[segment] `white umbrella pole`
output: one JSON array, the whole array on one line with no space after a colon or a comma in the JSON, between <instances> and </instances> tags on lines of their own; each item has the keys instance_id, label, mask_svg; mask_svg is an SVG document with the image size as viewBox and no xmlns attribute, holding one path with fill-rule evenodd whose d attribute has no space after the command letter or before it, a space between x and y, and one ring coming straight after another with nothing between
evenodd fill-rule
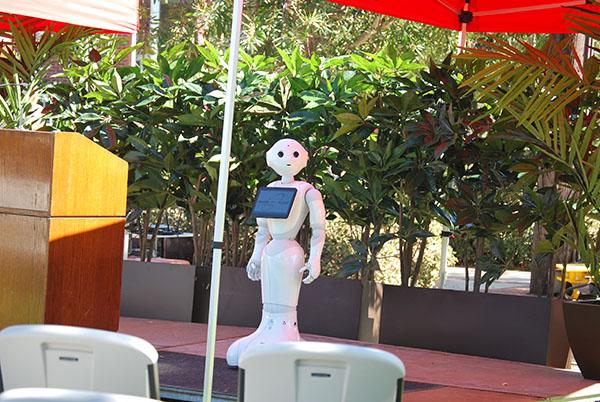
<instances>
[{"instance_id":1,"label":"white umbrella pole","mask_svg":"<svg viewBox=\"0 0 600 402\"><path fill-rule=\"evenodd\" d=\"M130 57L130 65L131 67L135 67L137 63L137 49L135 49L131 52ZM137 32L134 32L131 36L131 45L132 47L136 45L138 43L138 39Z\"/></svg>"},{"instance_id":2,"label":"white umbrella pole","mask_svg":"<svg viewBox=\"0 0 600 402\"><path fill-rule=\"evenodd\" d=\"M438 283L438 288L443 288L446 274L447 266L447 255L449 244L449 237L443 234L449 230L445 225L442 230L441 254L440 263L440 277ZM466 46L467 42L467 23L463 22L461 25L461 30L458 35L458 48L457 52L460 53L462 52L462 48ZM465 1L463 9L464 13L465 12L469 11L469 1Z\"/></svg>"},{"instance_id":3,"label":"white umbrella pole","mask_svg":"<svg viewBox=\"0 0 600 402\"><path fill-rule=\"evenodd\" d=\"M158 55L159 51L158 46L158 32L157 32L160 27L161 0L150 0L150 21L149 26L152 37L151 43L152 51L152 58L156 59Z\"/></svg>"},{"instance_id":4,"label":"white umbrella pole","mask_svg":"<svg viewBox=\"0 0 600 402\"><path fill-rule=\"evenodd\" d=\"M467 40L467 24L463 23L461 27L461 31L459 32L458 41L458 48L459 46L458 52L461 53L463 48L466 46Z\"/></svg>"},{"instance_id":5,"label":"white umbrella pole","mask_svg":"<svg viewBox=\"0 0 600 402\"><path fill-rule=\"evenodd\" d=\"M438 288L443 288L446 274L447 266L447 255L449 244L449 236L445 235L449 231L449 227L443 226L442 233L441 251L440 266L440 277L438 283ZM459 31L458 40L458 53L462 52L462 48L466 46L467 42L467 23L463 22L461 25L461 31ZM463 9L464 13L469 11L469 1L465 1Z\"/></svg>"},{"instance_id":6,"label":"white umbrella pole","mask_svg":"<svg viewBox=\"0 0 600 402\"><path fill-rule=\"evenodd\" d=\"M233 16L231 32L227 86L221 148L221 156L219 173L214 235L212 267L208 324L206 349L203 402L212 402L212 389L218 306L218 301L220 281L223 237L228 184L229 168L235 98L237 84L236 80L242 19L243 15L243 0L234 0Z\"/></svg>"},{"instance_id":7,"label":"white umbrella pole","mask_svg":"<svg viewBox=\"0 0 600 402\"><path fill-rule=\"evenodd\" d=\"M467 22L462 22L461 27L461 31L459 32L458 39L458 53L462 53L462 48L466 46L467 40ZM470 0L466 0L463 9L463 13L467 13L469 10Z\"/></svg>"}]
</instances>

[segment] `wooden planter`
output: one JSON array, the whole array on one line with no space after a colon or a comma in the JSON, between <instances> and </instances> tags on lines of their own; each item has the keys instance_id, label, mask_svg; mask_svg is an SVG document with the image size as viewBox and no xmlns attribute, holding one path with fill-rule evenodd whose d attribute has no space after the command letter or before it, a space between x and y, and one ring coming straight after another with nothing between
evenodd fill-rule
<instances>
[{"instance_id":1,"label":"wooden planter","mask_svg":"<svg viewBox=\"0 0 600 402\"><path fill-rule=\"evenodd\" d=\"M575 358L584 378L598 381L600 378L600 305L572 302L566 302L563 304L564 316L569 342Z\"/></svg>"},{"instance_id":2,"label":"wooden planter","mask_svg":"<svg viewBox=\"0 0 600 402\"><path fill-rule=\"evenodd\" d=\"M2 232L0 249L0 328L16 324L52 323L118 330L119 308L128 169L127 163L80 134L0 130L0 228Z\"/></svg>"},{"instance_id":3,"label":"wooden planter","mask_svg":"<svg viewBox=\"0 0 600 402\"><path fill-rule=\"evenodd\" d=\"M535 297L491 294L477 294L448 290L413 288L384 285L380 343L383 343L501 359L547 365L564 368L567 364L568 354L568 344L562 316L562 301Z\"/></svg>"},{"instance_id":4,"label":"wooden planter","mask_svg":"<svg viewBox=\"0 0 600 402\"><path fill-rule=\"evenodd\" d=\"M301 332L350 339L358 339L358 332L361 296L362 292L360 282L356 281L325 277L321 277L309 285L302 285L298 310L298 324ZM260 289L260 283L249 280L244 269L238 268L223 267L221 275L218 324L252 327L257 327L260 321L262 307ZM197 322L206 322L208 313L208 297L210 290L210 269L198 269L194 302L194 309L193 320Z\"/></svg>"}]
</instances>

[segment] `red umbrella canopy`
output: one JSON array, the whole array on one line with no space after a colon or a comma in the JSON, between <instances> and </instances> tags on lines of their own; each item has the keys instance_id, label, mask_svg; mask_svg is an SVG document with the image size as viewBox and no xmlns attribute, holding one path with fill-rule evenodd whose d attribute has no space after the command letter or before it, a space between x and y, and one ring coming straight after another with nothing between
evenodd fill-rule
<instances>
[{"instance_id":1,"label":"red umbrella canopy","mask_svg":"<svg viewBox=\"0 0 600 402\"><path fill-rule=\"evenodd\" d=\"M138 0L0 0L0 30L9 28L9 22L19 21L30 30L35 31L42 30L49 27L56 31L67 25L73 25L99 29L98 32L131 34L137 31L138 25Z\"/></svg>"},{"instance_id":2,"label":"red umbrella canopy","mask_svg":"<svg viewBox=\"0 0 600 402\"><path fill-rule=\"evenodd\" d=\"M399 18L425 23L431 25L461 31L463 21L466 23L466 30L472 32L503 32L526 33L571 33L569 22L564 19L565 14L583 13L569 8L575 6L581 9L600 11L600 6L590 4L586 4L586 0L468 0L419 0L415 1L401 0L328 0L333 2Z\"/></svg>"}]
</instances>

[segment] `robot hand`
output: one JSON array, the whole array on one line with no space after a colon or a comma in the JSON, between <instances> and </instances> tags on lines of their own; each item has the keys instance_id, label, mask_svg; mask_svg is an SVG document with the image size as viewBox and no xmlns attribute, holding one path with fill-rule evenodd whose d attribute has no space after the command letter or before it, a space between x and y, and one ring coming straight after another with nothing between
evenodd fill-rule
<instances>
[{"instance_id":1,"label":"robot hand","mask_svg":"<svg viewBox=\"0 0 600 402\"><path fill-rule=\"evenodd\" d=\"M317 279L320 274L321 269L320 268L320 261L312 262L310 261L302 267L299 272L302 273L307 272L308 274L303 280L303 284L308 284L312 283L315 279Z\"/></svg>"},{"instance_id":2,"label":"robot hand","mask_svg":"<svg viewBox=\"0 0 600 402\"><path fill-rule=\"evenodd\" d=\"M261 276L261 272L260 261L253 259L251 259L248 263L247 267L246 268L247 274L249 279L253 281L259 281Z\"/></svg>"}]
</instances>

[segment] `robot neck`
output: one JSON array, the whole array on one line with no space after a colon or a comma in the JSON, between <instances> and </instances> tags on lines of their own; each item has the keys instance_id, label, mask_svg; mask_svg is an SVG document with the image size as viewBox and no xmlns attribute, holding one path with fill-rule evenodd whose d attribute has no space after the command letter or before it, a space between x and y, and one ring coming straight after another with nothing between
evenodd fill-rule
<instances>
[{"instance_id":1,"label":"robot neck","mask_svg":"<svg viewBox=\"0 0 600 402\"><path fill-rule=\"evenodd\" d=\"M282 184L288 184L294 182L294 176L282 176L281 181Z\"/></svg>"}]
</instances>

